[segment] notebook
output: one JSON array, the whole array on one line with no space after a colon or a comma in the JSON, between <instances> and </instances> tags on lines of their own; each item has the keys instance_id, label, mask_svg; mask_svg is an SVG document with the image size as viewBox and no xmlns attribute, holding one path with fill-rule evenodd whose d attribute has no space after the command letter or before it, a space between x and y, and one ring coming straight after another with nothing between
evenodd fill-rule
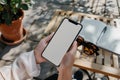
<instances>
[{"instance_id":1,"label":"notebook","mask_svg":"<svg viewBox=\"0 0 120 80\"><path fill-rule=\"evenodd\" d=\"M84 40L92 43L96 45L97 46L110 51L117 54L120 54L120 28L115 28L117 27L107 25L103 22L96 20L95 20L88 18L84 18L81 23L83 25L83 29L81 31L79 35L84 38Z\"/></svg>"}]
</instances>

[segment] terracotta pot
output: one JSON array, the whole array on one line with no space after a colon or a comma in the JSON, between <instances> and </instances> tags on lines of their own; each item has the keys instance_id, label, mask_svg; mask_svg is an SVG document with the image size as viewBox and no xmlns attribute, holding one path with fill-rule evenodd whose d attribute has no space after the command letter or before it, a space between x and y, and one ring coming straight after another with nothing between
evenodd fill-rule
<instances>
[{"instance_id":1,"label":"terracotta pot","mask_svg":"<svg viewBox=\"0 0 120 80\"><path fill-rule=\"evenodd\" d=\"M23 37L24 36L23 31L24 30L22 24L21 25L24 14L23 13L23 11L21 11L23 15L23 16L22 16L17 20L11 22L13 23L9 25L5 24L0 24L0 28L2 39L6 40L7 41L12 43L13 42L21 40Z\"/></svg>"}]
</instances>

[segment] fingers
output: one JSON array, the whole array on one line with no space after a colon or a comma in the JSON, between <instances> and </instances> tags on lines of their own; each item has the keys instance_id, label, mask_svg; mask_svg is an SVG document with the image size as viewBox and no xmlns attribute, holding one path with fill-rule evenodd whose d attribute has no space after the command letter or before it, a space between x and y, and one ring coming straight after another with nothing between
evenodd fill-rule
<instances>
[{"instance_id":1,"label":"fingers","mask_svg":"<svg viewBox=\"0 0 120 80\"><path fill-rule=\"evenodd\" d=\"M73 54L77 51L77 41L75 41L71 47L72 48L68 51Z\"/></svg>"},{"instance_id":2,"label":"fingers","mask_svg":"<svg viewBox=\"0 0 120 80\"><path fill-rule=\"evenodd\" d=\"M47 42L49 42L52 37L54 33L53 31L49 36L48 36L43 39Z\"/></svg>"},{"instance_id":3,"label":"fingers","mask_svg":"<svg viewBox=\"0 0 120 80\"><path fill-rule=\"evenodd\" d=\"M68 69L72 69L73 64L75 59L75 54L77 50L77 42L75 41L68 52L66 53L68 54L65 54L61 62L60 68L61 66Z\"/></svg>"}]
</instances>

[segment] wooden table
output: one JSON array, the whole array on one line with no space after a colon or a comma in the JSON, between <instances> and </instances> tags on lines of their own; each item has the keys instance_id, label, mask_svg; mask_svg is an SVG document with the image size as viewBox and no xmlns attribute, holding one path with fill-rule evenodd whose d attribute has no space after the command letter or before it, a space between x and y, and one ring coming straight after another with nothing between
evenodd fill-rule
<instances>
[{"instance_id":1,"label":"wooden table","mask_svg":"<svg viewBox=\"0 0 120 80\"><path fill-rule=\"evenodd\" d=\"M82 46L79 46L77 51L76 58L74 65L74 66L78 66L77 67L92 71L93 72L101 73L108 76L112 76L111 80L118 80L117 78L120 78L120 69L119 60L119 56L114 54L113 53L106 50L100 48L99 53L99 55L97 56L93 55L89 55L89 56L84 54L82 50ZM107 18L95 15L93 15L82 13L77 13L70 11L56 10L56 11L51 21L48 25L48 26L45 30L44 34L48 34L56 30L61 21L64 17L67 17L74 20L74 21L79 22L85 17L87 17L93 19L102 21L106 23L107 24L116 26L116 20L115 20L112 18ZM113 78L114 76L115 78Z\"/></svg>"}]
</instances>

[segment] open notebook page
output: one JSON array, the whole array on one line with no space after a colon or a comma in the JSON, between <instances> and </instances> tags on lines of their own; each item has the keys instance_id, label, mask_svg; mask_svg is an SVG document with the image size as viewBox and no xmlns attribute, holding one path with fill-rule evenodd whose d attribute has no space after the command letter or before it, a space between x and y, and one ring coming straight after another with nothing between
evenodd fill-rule
<instances>
[{"instance_id":1,"label":"open notebook page","mask_svg":"<svg viewBox=\"0 0 120 80\"><path fill-rule=\"evenodd\" d=\"M106 24L100 21L91 19L89 18L84 18L81 23L83 26L83 27L79 35L85 39L86 41L96 44L97 41L103 31L106 26Z\"/></svg>"},{"instance_id":2,"label":"open notebook page","mask_svg":"<svg viewBox=\"0 0 120 80\"><path fill-rule=\"evenodd\" d=\"M109 26L107 26L106 32L104 34L101 38L101 39L98 40L97 45L98 46L100 47L108 50L115 53L120 54L120 28L113 27Z\"/></svg>"}]
</instances>

